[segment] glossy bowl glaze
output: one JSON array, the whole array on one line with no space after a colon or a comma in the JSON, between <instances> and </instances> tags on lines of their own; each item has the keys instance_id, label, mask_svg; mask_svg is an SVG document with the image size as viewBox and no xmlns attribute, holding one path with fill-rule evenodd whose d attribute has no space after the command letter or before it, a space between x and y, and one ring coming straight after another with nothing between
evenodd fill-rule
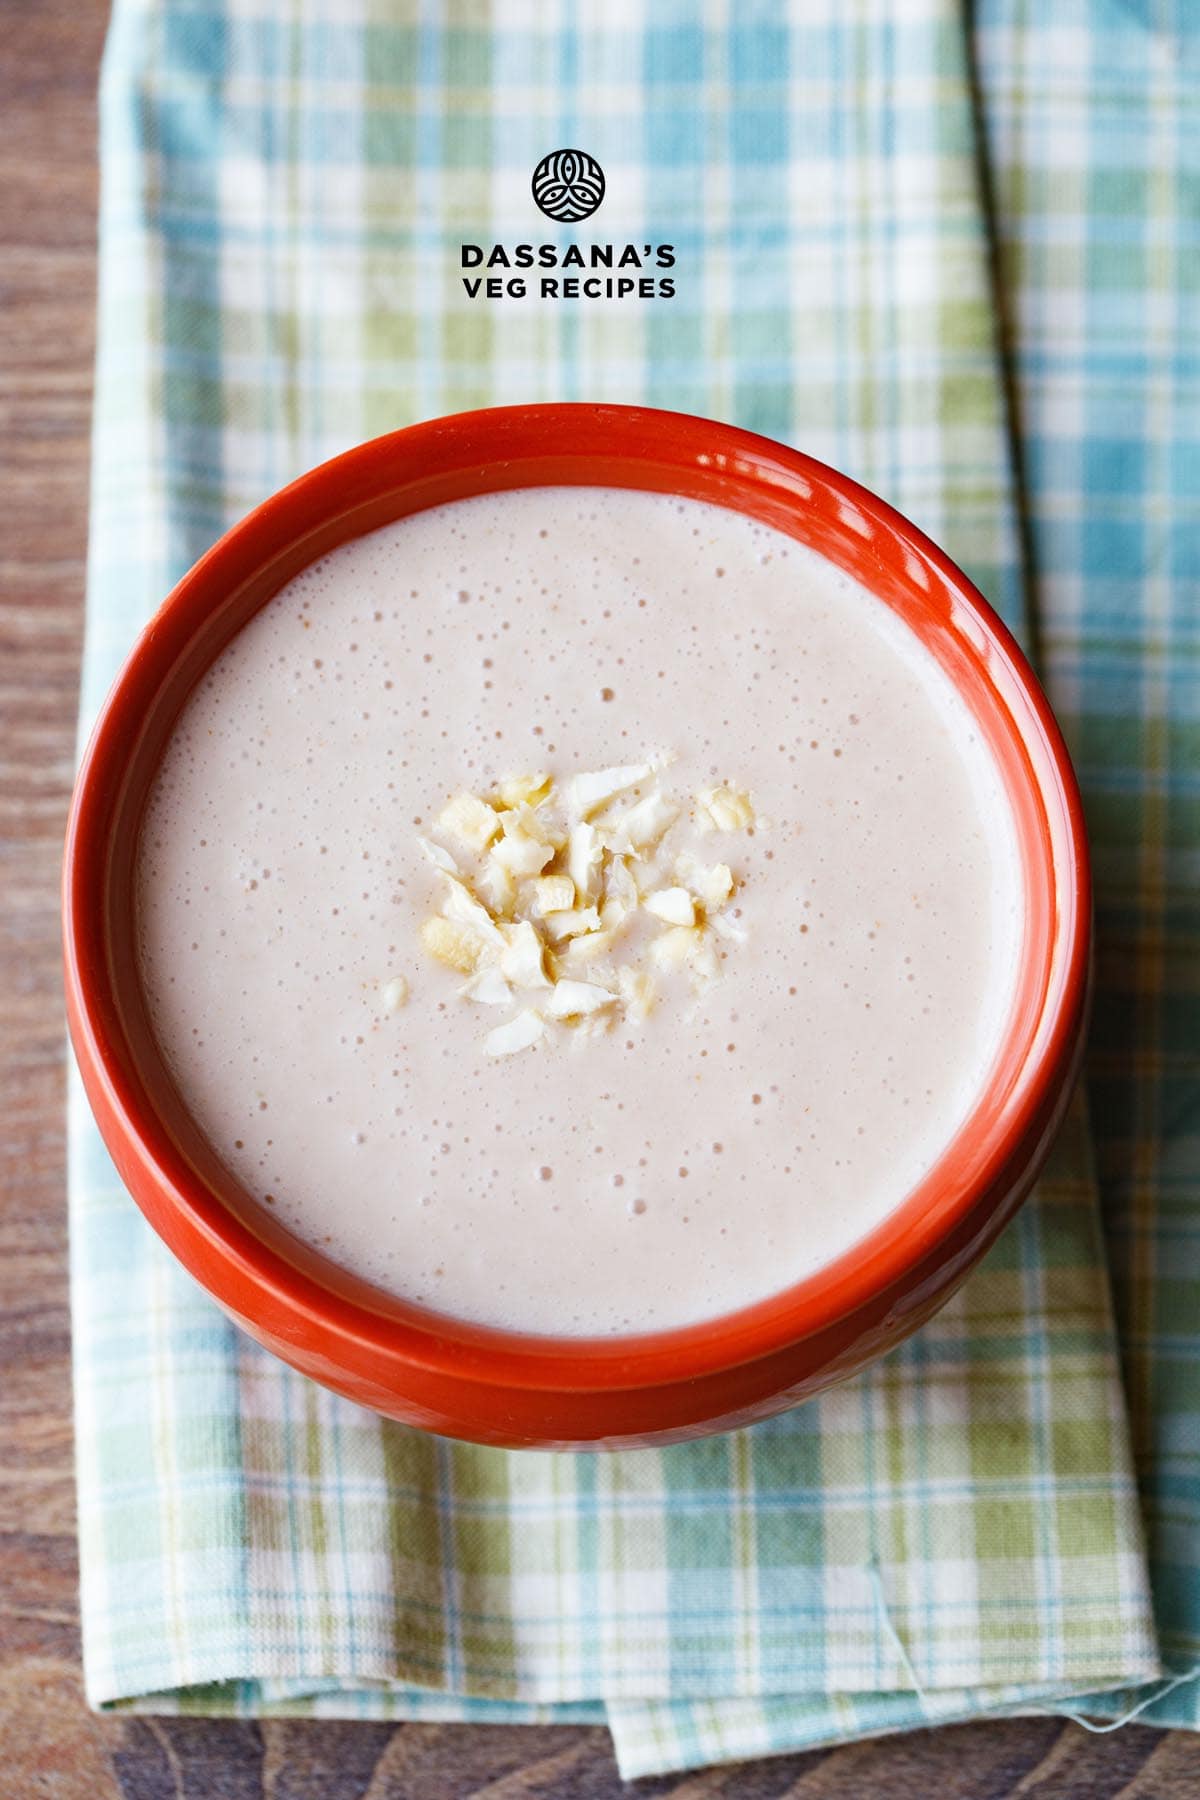
<instances>
[{"instance_id":1,"label":"glossy bowl glaze","mask_svg":"<svg viewBox=\"0 0 1200 1800\"><path fill-rule=\"evenodd\" d=\"M637 1446L726 1429L789 1407L860 1368L926 1321L962 1280L1027 1195L1062 1118L1081 1053L1088 987L1090 902L1087 847L1076 781L1050 708L1018 647L965 576L906 519L844 476L779 444L707 420L641 408L542 404L475 412L430 422L369 442L323 465L258 506L187 573L136 644L105 705L84 758L71 807L64 873L65 974L69 1028L92 1109L123 1181L153 1227L194 1276L248 1333L299 1370L369 1408L439 1433L492 1444L551 1447ZM1017 991L1002 1050L971 1116L917 1189L850 1253L768 1300L710 1322L669 1332L609 1339L549 1339L464 1324L400 1301L349 1275L291 1236L240 1189L191 1120L164 1067L149 1026L136 968L131 898L137 834L149 783L171 728L193 685L242 624L303 567L346 540L427 507L494 490L550 484L606 485L665 491L738 509L796 538L846 570L902 615L954 681L993 750L1011 801L1023 870L1026 928Z\"/></svg>"}]
</instances>

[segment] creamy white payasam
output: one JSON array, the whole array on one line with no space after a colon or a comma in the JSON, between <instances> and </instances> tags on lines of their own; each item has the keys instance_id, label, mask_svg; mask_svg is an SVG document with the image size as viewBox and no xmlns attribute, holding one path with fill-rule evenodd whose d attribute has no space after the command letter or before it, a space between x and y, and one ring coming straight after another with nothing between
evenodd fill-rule
<instances>
[{"instance_id":1,"label":"creamy white payasam","mask_svg":"<svg viewBox=\"0 0 1200 1800\"><path fill-rule=\"evenodd\" d=\"M1023 931L1013 818L992 758L948 678L907 627L850 577L791 539L732 510L638 491L571 487L492 494L423 512L343 546L293 579L232 640L184 707L153 785L140 842L136 902L142 980L155 1035L188 1109L238 1182L298 1237L384 1290L466 1320L537 1334L622 1334L683 1326L763 1300L850 1250L909 1195L963 1123L993 1064L1010 1010Z\"/></svg>"}]
</instances>

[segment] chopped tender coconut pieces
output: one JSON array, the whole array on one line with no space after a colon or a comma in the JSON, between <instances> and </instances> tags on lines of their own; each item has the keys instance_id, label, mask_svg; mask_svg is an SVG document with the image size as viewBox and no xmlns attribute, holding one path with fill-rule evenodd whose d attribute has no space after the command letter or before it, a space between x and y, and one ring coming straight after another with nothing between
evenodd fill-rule
<instances>
[{"instance_id":1,"label":"chopped tender coconut pieces","mask_svg":"<svg viewBox=\"0 0 1200 1800\"><path fill-rule=\"evenodd\" d=\"M482 1038L485 1054L500 1057L533 1047L553 1029L584 1038L603 1034L619 1019L640 1023L682 974L696 993L720 977L725 944L745 942L745 926L723 912L738 885L729 863L703 864L679 845L675 829L734 832L756 822L749 794L728 784L700 791L689 812L660 785L669 756L575 775L559 789L551 775L538 772L505 776L486 797L460 791L437 819L437 830L473 856L470 868L434 839L418 838L418 847L442 878L439 912L421 925L421 944L434 960L466 977L459 997L482 1006L518 1009ZM408 983L398 976L380 992L389 1011L407 1000ZM616 968L609 955L620 936L627 960ZM645 964L668 979L662 988Z\"/></svg>"},{"instance_id":2,"label":"chopped tender coconut pieces","mask_svg":"<svg viewBox=\"0 0 1200 1800\"><path fill-rule=\"evenodd\" d=\"M696 796L697 820L703 830L735 831L745 829L755 823L754 809L748 793L727 784L702 790Z\"/></svg>"},{"instance_id":3,"label":"chopped tender coconut pieces","mask_svg":"<svg viewBox=\"0 0 1200 1800\"><path fill-rule=\"evenodd\" d=\"M409 997L409 983L403 975L397 975L384 984L380 996L383 1007L390 1012L397 1011L405 1005Z\"/></svg>"}]
</instances>

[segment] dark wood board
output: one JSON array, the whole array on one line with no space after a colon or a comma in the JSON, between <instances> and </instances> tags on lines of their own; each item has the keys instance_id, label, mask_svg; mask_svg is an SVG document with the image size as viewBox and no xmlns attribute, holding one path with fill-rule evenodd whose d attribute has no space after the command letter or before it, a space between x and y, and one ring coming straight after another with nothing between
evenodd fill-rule
<instances>
[{"instance_id":1,"label":"dark wood board","mask_svg":"<svg viewBox=\"0 0 1200 1800\"><path fill-rule=\"evenodd\" d=\"M1192 1800L1200 1793L1200 1737L1133 1726L1101 1738L1049 1718L976 1724L663 1780L621 1784L604 1730L96 1719L81 1694L72 1464L64 1183L63 1040L57 938L57 888L61 835L71 775L84 581L95 260L95 90L107 8L97 0L0 0L0 754L0 1791L7 1800L164 1800L173 1795L205 1800L533 1800L610 1800L616 1796L736 1796L740 1800L872 1800Z\"/></svg>"}]
</instances>

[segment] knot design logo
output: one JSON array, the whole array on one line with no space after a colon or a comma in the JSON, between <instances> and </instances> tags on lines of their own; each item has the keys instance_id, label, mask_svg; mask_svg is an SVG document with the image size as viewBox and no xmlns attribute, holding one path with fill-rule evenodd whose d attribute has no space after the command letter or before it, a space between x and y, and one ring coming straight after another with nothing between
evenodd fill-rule
<instances>
[{"instance_id":1,"label":"knot design logo","mask_svg":"<svg viewBox=\"0 0 1200 1800\"><path fill-rule=\"evenodd\" d=\"M590 217L599 207L605 195L605 178L599 163L589 154L578 149L564 148L548 154L536 166L531 183L533 198L543 214L559 223L575 223Z\"/></svg>"}]
</instances>

